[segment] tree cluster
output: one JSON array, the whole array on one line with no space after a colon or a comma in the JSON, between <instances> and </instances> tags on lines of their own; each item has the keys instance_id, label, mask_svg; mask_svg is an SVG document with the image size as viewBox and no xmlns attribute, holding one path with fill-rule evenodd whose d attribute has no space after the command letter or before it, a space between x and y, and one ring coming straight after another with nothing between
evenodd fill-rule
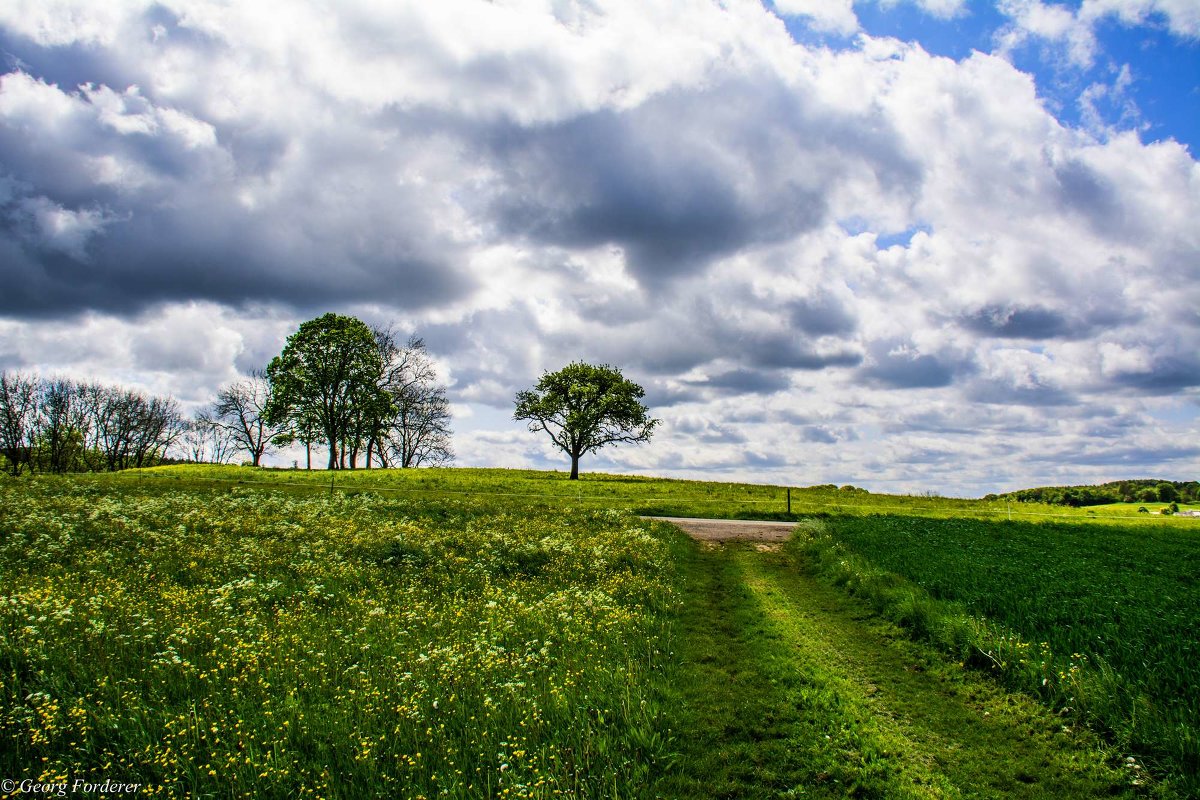
<instances>
[{"instance_id":1,"label":"tree cluster","mask_svg":"<svg viewBox=\"0 0 1200 800\"><path fill-rule=\"evenodd\" d=\"M449 403L422 339L413 336L402 344L391 329L372 329L357 318L330 313L302 324L262 375L263 403L254 400L256 419L272 432L265 441L282 444L303 443L310 468L312 445L323 444L328 448L328 469L357 468L361 456L365 465L408 467L445 464L452 461ZM244 442L265 435L262 429L245 431Z\"/></svg>"},{"instance_id":2,"label":"tree cluster","mask_svg":"<svg viewBox=\"0 0 1200 800\"><path fill-rule=\"evenodd\" d=\"M0 375L0 453L5 471L16 477L26 470L47 472L112 471L159 464L187 428L174 398L150 396L131 389L4 371Z\"/></svg>"},{"instance_id":3,"label":"tree cluster","mask_svg":"<svg viewBox=\"0 0 1200 800\"><path fill-rule=\"evenodd\" d=\"M988 495L985 499L1009 499L1020 502L1034 502L1077 507L1117 503L1176 502L1194 503L1200 498L1200 481L1167 481L1159 479L1132 479L1091 486L1057 486L1026 489L999 495Z\"/></svg>"}]
</instances>

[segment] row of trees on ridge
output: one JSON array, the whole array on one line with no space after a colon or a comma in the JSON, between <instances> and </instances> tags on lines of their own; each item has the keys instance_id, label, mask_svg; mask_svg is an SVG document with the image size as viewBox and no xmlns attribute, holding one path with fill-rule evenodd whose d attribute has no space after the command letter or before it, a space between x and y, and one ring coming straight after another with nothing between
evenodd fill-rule
<instances>
[{"instance_id":1,"label":"row of trees on ridge","mask_svg":"<svg viewBox=\"0 0 1200 800\"><path fill-rule=\"evenodd\" d=\"M153 396L126 388L4 371L0 373L0 450L5 471L15 476L26 470L61 473L81 471L112 471L158 464L188 427L174 398Z\"/></svg>"},{"instance_id":2,"label":"row of trees on ridge","mask_svg":"<svg viewBox=\"0 0 1200 800\"><path fill-rule=\"evenodd\" d=\"M1170 503L1175 502L1193 503L1200 499L1200 481L1168 481L1160 479L1133 479L1111 482L1097 485L1036 487L1003 494L989 495L983 499L1010 499L1021 502L1036 502L1077 507L1115 503L1156 502Z\"/></svg>"},{"instance_id":3,"label":"row of trees on ridge","mask_svg":"<svg viewBox=\"0 0 1200 800\"><path fill-rule=\"evenodd\" d=\"M101 385L0 373L0 453L9 472L18 476L24 469L57 472L117 470L163 463L172 448L187 461L223 462L242 452L255 467L274 449L299 444L306 449L306 467L311 469L313 446L328 448L327 469L406 467L447 464L452 461L449 401L422 339L415 336L401 342L390 328L372 328L357 318L329 313L301 324L266 368L219 389L216 399L185 421L175 400ZM514 419L526 422L531 431L545 433L571 460L570 479L578 479L581 456L612 444L647 442L658 424L641 401L645 391L611 367L575 362L557 371L545 373L534 387L516 394Z\"/></svg>"},{"instance_id":4,"label":"row of trees on ridge","mask_svg":"<svg viewBox=\"0 0 1200 800\"><path fill-rule=\"evenodd\" d=\"M188 419L181 414L178 401L119 387L0 371L0 457L4 470L15 476L27 470L45 472L108 471L150 466L173 460L224 463L242 453L253 466L260 466L265 455L294 443L306 447L306 466L311 469L313 446L327 446L329 469L381 466L414 467L452 462L449 402L423 340L415 336L401 341L390 328L371 328L357 318L328 314L303 324L267 368L220 388L214 400Z\"/></svg>"}]
</instances>

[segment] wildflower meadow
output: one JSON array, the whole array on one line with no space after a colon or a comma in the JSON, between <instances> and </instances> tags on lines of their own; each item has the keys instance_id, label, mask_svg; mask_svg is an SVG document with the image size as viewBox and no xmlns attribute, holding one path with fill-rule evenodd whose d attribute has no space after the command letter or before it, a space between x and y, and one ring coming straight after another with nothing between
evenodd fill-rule
<instances>
[{"instance_id":1,"label":"wildflower meadow","mask_svg":"<svg viewBox=\"0 0 1200 800\"><path fill-rule=\"evenodd\" d=\"M369 495L297 496L257 488L173 489L39 477L0 485L0 773L46 782L117 777L166 796L611 797L639 784L663 753L649 677L665 657L667 611L677 600L669 540L635 517L614 510L502 510L459 498L420 502Z\"/></svg>"}]
</instances>

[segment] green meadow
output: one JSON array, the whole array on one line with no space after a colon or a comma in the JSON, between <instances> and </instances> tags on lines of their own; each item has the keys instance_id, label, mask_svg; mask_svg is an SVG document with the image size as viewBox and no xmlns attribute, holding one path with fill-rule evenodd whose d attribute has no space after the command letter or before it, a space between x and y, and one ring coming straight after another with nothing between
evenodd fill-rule
<instances>
[{"instance_id":1,"label":"green meadow","mask_svg":"<svg viewBox=\"0 0 1200 800\"><path fill-rule=\"evenodd\" d=\"M251 487L262 484L274 490L298 493L376 493L382 496L431 501L462 498L505 506L614 506L643 515L760 519L800 519L815 515L857 516L892 513L917 516L1133 523L1191 528L1195 520L1162 516L1163 503L1117 504L1080 509L1040 503L1022 503L927 496L873 494L853 486L794 487L682 480L602 474L583 474L579 481L568 481L564 472L523 470L459 468L431 468L415 470L388 470L324 471L256 469L198 465L128 471L116 476L97 475L88 477L99 484L113 480L123 487L136 480L148 488L156 480L167 487L211 489L232 485ZM1180 505L1181 511L1200 507Z\"/></svg>"},{"instance_id":2,"label":"green meadow","mask_svg":"<svg viewBox=\"0 0 1200 800\"><path fill-rule=\"evenodd\" d=\"M0 778L50 783L112 778L172 797L997 797L1192 796L1200 790L1197 772L1200 521L1103 507L1088 510L926 497L878 496L850 488L794 488L776 487L592 475L573 483L561 473L460 469L318 472L194 466L63 477L35 476L0 483ZM799 520L797 533L783 550L737 545L701 547L670 526L639 514Z\"/></svg>"}]
</instances>

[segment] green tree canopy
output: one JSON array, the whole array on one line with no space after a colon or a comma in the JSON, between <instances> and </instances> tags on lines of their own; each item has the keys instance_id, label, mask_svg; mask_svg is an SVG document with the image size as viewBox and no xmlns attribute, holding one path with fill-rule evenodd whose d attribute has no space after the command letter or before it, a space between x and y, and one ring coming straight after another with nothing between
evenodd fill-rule
<instances>
[{"instance_id":1,"label":"green tree canopy","mask_svg":"<svg viewBox=\"0 0 1200 800\"><path fill-rule=\"evenodd\" d=\"M545 372L534 388L517 393L514 419L528 422L530 431L544 431L571 459L571 480L578 479L580 456L611 444L647 442L660 420L650 418L648 408L639 401L645 395L642 387L624 378L620 371L607 365L597 366L575 361L556 372Z\"/></svg>"},{"instance_id":2,"label":"green tree canopy","mask_svg":"<svg viewBox=\"0 0 1200 800\"><path fill-rule=\"evenodd\" d=\"M321 432L329 445L329 469L336 469L343 464L346 444L360 433L356 428L367 408L371 410L370 416L384 416L377 409L390 403L389 397L378 388L382 365L372 330L357 318L328 313L303 324L288 340L281 354L272 360L267 370L271 393L264 417L270 425L288 425L296 430L315 428Z\"/></svg>"}]
</instances>

